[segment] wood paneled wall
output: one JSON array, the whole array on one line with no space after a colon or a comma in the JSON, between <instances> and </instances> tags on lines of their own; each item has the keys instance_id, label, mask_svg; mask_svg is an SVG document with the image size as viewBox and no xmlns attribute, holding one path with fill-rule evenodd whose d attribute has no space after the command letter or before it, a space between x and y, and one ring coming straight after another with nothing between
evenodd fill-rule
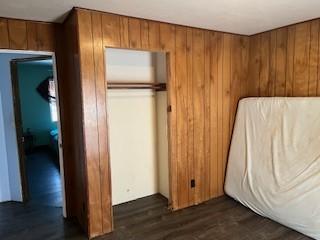
<instances>
[{"instance_id":1,"label":"wood paneled wall","mask_svg":"<svg viewBox=\"0 0 320 240\"><path fill-rule=\"evenodd\" d=\"M55 24L0 18L0 48L11 49L49 51L56 51L58 68L60 100L62 115L64 154L66 177L67 205L70 216L76 216L91 238L112 231L111 181L109 165L105 67L104 50L109 47L166 52L168 65L168 105L173 106L169 115L171 207L175 210L200 203L223 194L223 187L228 151L238 99L249 96L319 96L319 48L320 20L315 20L278 29L248 37L175 25L76 8L61 27ZM191 189L190 182L193 178L197 184Z\"/></svg>"},{"instance_id":2,"label":"wood paneled wall","mask_svg":"<svg viewBox=\"0 0 320 240\"><path fill-rule=\"evenodd\" d=\"M37 22L31 21L18 20L12 19L0 18L0 48L5 49L24 50L47 51L55 52L55 45L56 37L55 33L57 25L52 23Z\"/></svg>"},{"instance_id":3,"label":"wood paneled wall","mask_svg":"<svg viewBox=\"0 0 320 240\"><path fill-rule=\"evenodd\" d=\"M320 20L319 19L285 27L259 34L250 37L250 57L248 81L249 81L249 96L319 96L319 90L320 73L319 68L319 48Z\"/></svg>"},{"instance_id":4,"label":"wood paneled wall","mask_svg":"<svg viewBox=\"0 0 320 240\"><path fill-rule=\"evenodd\" d=\"M92 237L112 231L112 217L111 194L110 169L108 156L108 136L106 108L106 93L105 64L104 53L105 47L112 47L167 52L168 72L168 104L172 106L172 111L169 115L171 204L173 209L178 209L200 203L214 197L222 196L226 162L233 122L238 100L242 97L247 95L247 75L249 52L249 37L204 30L146 20L81 9L75 9L78 21L80 72L82 91L84 131L88 203L88 233ZM190 186L191 179L195 179L196 183L195 189Z\"/></svg>"},{"instance_id":5,"label":"wood paneled wall","mask_svg":"<svg viewBox=\"0 0 320 240\"><path fill-rule=\"evenodd\" d=\"M59 29L61 30L57 36L57 49L56 53L58 68L59 93L60 109L62 120L63 151L64 155L64 165L66 201L68 212L68 217L73 217L77 219L85 231L87 231L88 218L87 217L87 208L86 181L84 168L85 166L83 132L82 95L82 88L79 75L79 55L77 25L77 20L76 15L72 12Z\"/></svg>"}]
</instances>

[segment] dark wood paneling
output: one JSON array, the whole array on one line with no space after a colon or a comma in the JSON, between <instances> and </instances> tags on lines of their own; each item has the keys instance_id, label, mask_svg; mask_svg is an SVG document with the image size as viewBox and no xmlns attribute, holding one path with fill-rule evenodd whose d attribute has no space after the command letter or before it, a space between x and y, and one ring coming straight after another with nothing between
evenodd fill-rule
<instances>
[{"instance_id":1,"label":"dark wood paneling","mask_svg":"<svg viewBox=\"0 0 320 240\"><path fill-rule=\"evenodd\" d=\"M9 19L8 22L8 23L9 45L10 49L19 49L26 50L27 48L27 27L26 21L16 20Z\"/></svg>"},{"instance_id":2,"label":"dark wood paneling","mask_svg":"<svg viewBox=\"0 0 320 240\"><path fill-rule=\"evenodd\" d=\"M196 29L193 29L192 43L193 53L193 60L192 64L193 68L193 76L192 74L193 82L193 104L187 107L193 107L194 129L193 135L194 141L197 145L194 152L193 158L194 164L195 178L197 186L195 190L195 202L196 204L200 203L203 197L203 192L202 190L205 183L203 181L204 172L205 144L204 134L205 132L205 119L204 96L205 67L204 56L205 52L204 39L204 31Z\"/></svg>"},{"instance_id":3,"label":"dark wood paneling","mask_svg":"<svg viewBox=\"0 0 320 240\"><path fill-rule=\"evenodd\" d=\"M250 96L315 96L319 95L318 84L320 78L319 73L319 49L320 19L309 21L259 34L250 37L250 59L248 79L251 83L249 87ZM259 84L259 91L256 89Z\"/></svg>"},{"instance_id":4,"label":"dark wood paneling","mask_svg":"<svg viewBox=\"0 0 320 240\"><path fill-rule=\"evenodd\" d=\"M112 227L110 170L107 145L107 129L105 111L106 104L105 100L106 92L104 74L104 56L103 51L105 47L117 47L157 51L163 51L167 53L168 74L168 105L172 105L172 111L169 115L169 129L170 184L171 206L174 210L200 203L214 197L223 195L223 185L230 139L238 100L246 95L248 85L247 76L249 49L249 38L235 35L180 26L152 21L81 9L77 9L79 33L80 65L83 100L86 171L88 186L88 209L89 233L91 237L111 231ZM192 179L196 180L196 188L191 188L190 183Z\"/></svg>"},{"instance_id":5,"label":"dark wood paneling","mask_svg":"<svg viewBox=\"0 0 320 240\"><path fill-rule=\"evenodd\" d=\"M176 30L176 65L181 67L176 69L177 106L177 122L182 123L177 126L177 174L182 177L178 180L177 185L178 195L180 196L179 201L180 206L189 206L189 175L188 168L184 167L184 166L188 165L187 149L187 145L182 143L188 138L188 122L183 120L188 119L188 107L187 103L188 93L188 86L185 81L187 80L187 71L183 70L187 68L187 50L186 46L187 42L187 27L177 27Z\"/></svg>"},{"instance_id":6,"label":"dark wood paneling","mask_svg":"<svg viewBox=\"0 0 320 240\"><path fill-rule=\"evenodd\" d=\"M37 23L33 22L27 22L27 44L30 49L38 49L38 42L37 40L38 38Z\"/></svg>"},{"instance_id":7,"label":"dark wood paneling","mask_svg":"<svg viewBox=\"0 0 320 240\"><path fill-rule=\"evenodd\" d=\"M62 26L56 25L56 54L58 78L60 112L62 133L64 165L66 200L68 216L76 218L86 233L88 224L87 213L86 185L84 166L85 166L83 132L83 121L81 91L81 85L79 75L79 58L78 37L76 25L77 21L75 14L71 13Z\"/></svg>"},{"instance_id":8,"label":"dark wood paneling","mask_svg":"<svg viewBox=\"0 0 320 240\"><path fill-rule=\"evenodd\" d=\"M57 24L52 23L38 22L21 20L9 19L0 18L0 48L6 49L25 50L53 51L55 51L55 42L56 38L55 31Z\"/></svg>"},{"instance_id":9,"label":"dark wood paneling","mask_svg":"<svg viewBox=\"0 0 320 240\"><path fill-rule=\"evenodd\" d=\"M195 179L195 173L194 168L195 170L194 160L193 155L194 157L194 120L193 107L188 107L193 105L193 37L192 28L187 28L186 33L186 49L187 53L186 58L186 67L187 77L186 81L187 89L187 119L183 121L187 121L187 139L184 140L184 143L187 147L187 164L185 167L187 168L189 179L188 177L187 182L189 193L189 198L188 205L193 205L195 202L195 188L189 188L190 179Z\"/></svg>"},{"instance_id":10,"label":"dark wood paneling","mask_svg":"<svg viewBox=\"0 0 320 240\"><path fill-rule=\"evenodd\" d=\"M100 166L101 175L100 176L101 187L105 189L101 192L101 196L102 225L103 232L108 232L112 227L112 219L111 217L112 213L111 188L109 184L105 184L106 182L110 182L110 171L108 149L108 141L107 123L106 92L105 69L104 54L103 35L101 30L102 28L102 14L94 12L92 15L92 25L96 26L93 30L93 46L95 71L96 92L97 110L98 132Z\"/></svg>"},{"instance_id":11,"label":"dark wood paneling","mask_svg":"<svg viewBox=\"0 0 320 240\"><path fill-rule=\"evenodd\" d=\"M37 50L44 51L45 51L48 49L54 49L55 47L54 24L49 24L43 23L41 24L37 24Z\"/></svg>"},{"instance_id":12,"label":"dark wood paneling","mask_svg":"<svg viewBox=\"0 0 320 240\"><path fill-rule=\"evenodd\" d=\"M260 73L261 69L261 61L260 59L261 55L260 51L266 47L261 46L261 35L256 35L251 37L250 36L249 42L250 40L249 49L249 62L248 83L248 96L255 96L259 95L260 89L259 83L265 85L264 82L268 80L268 76L266 79L265 74L262 74L263 78L263 82L259 82ZM267 44L267 51L269 54L269 48ZM269 69L267 69L267 77L269 74Z\"/></svg>"},{"instance_id":13,"label":"dark wood paneling","mask_svg":"<svg viewBox=\"0 0 320 240\"><path fill-rule=\"evenodd\" d=\"M8 26L8 20L6 19L1 19L0 17L0 48L9 48L9 43Z\"/></svg>"},{"instance_id":14,"label":"dark wood paneling","mask_svg":"<svg viewBox=\"0 0 320 240\"><path fill-rule=\"evenodd\" d=\"M141 48L142 43L141 42L141 33L140 22L142 22L138 19L133 18L129 18L129 47L134 49L139 48Z\"/></svg>"},{"instance_id":15,"label":"dark wood paneling","mask_svg":"<svg viewBox=\"0 0 320 240\"><path fill-rule=\"evenodd\" d=\"M93 237L103 233L102 193L101 178L103 173L100 167L100 157L98 124L97 94L95 74L94 47L92 21L92 14L88 11L78 11L77 14L78 21L79 41L80 69L81 69L80 76L82 89L82 104L84 132L85 152L86 166L85 166L87 181L87 200L89 221L88 228L89 235Z\"/></svg>"}]
</instances>

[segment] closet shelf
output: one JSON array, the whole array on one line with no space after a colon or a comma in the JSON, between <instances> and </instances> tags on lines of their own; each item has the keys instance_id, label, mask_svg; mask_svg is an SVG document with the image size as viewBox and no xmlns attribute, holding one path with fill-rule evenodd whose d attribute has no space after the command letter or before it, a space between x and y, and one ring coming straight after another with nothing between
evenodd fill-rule
<instances>
[{"instance_id":1,"label":"closet shelf","mask_svg":"<svg viewBox=\"0 0 320 240\"><path fill-rule=\"evenodd\" d=\"M165 91L166 89L166 83L156 83L138 82L109 82L107 83L108 89L150 89L158 91Z\"/></svg>"}]
</instances>

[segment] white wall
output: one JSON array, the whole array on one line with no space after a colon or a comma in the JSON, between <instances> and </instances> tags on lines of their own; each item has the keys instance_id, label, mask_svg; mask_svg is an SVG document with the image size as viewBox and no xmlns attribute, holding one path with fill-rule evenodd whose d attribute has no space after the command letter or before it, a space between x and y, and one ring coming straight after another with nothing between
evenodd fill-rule
<instances>
[{"instance_id":1,"label":"white wall","mask_svg":"<svg viewBox=\"0 0 320 240\"><path fill-rule=\"evenodd\" d=\"M167 146L166 122L166 94L162 93L158 101L158 94L150 90L109 90L108 95L108 117L110 144L112 191L112 201L113 205L118 204L154 194L159 192L168 198L169 187L168 182L168 163L160 163L168 160L167 154L165 146ZM155 67L157 60L156 55L149 52L114 49L107 49L106 53L107 65L107 77L108 81L126 81L153 82L157 80L156 67ZM165 105L160 107L165 113L165 115L162 110L161 120L162 124L158 125L158 110L157 105L164 104Z\"/></svg>"},{"instance_id":2,"label":"white wall","mask_svg":"<svg viewBox=\"0 0 320 240\"><path fill-rule=\"evenodd\" d=\"M17 144L15 125L12 92L10 65L10 59L32 57L36 55L22 54L11 54L0 53L0 93L1 97L0 120L0 168L0 173L5 173L0 175L0 192L4 195L0 196L0 201L7 201L11 200L16 201L22 201L21 183L19 166L19 162Z\"/></svg>"},{"instance_id":3,"label":"white wall","mask_svg":"<svg viewBox=\"0 0 320 240\"><path fill-rule=\"evenodd\" d=\"M128 50L108 48L106 61L107 67L107 75L108 81L122 81L126 82L130 81L135 82L155 82L155 70L153 65L155 60L154 55L149 52L142 51Z\"/></svg>"},{"instance_id":4,"label":"white wall","mask_svg":"<svg viewBox=\"0 0 320 240\"><path fill-rule=\"evenodd\" d=\"M155 114L155 102L154 95L151 91L143 90L121 90L121 92L116 92L116 90L111 90L108 96L108 116L109 128L111 165L112 187L112 201L114 205L157 193L158 192L157 171L157 162Z\"/></svg>"},{"instance_id":5,"label":"white wall","mask_svg":"<svg viewBox=\"0 0 320 240\"><path fill-rule=\"evenodd\" d=\"M8 169L7 158L6 145L4 131L5 130L4 125L3 117L2 100L2 96L0 91L0 202L6 201L10 201L11 197L9 185L9 180Z\"/></svg>"}]
</instances>

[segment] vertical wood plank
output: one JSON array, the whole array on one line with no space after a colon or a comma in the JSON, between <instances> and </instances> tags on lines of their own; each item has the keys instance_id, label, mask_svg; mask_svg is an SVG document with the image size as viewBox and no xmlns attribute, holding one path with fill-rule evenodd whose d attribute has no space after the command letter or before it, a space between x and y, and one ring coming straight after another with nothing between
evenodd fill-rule
<instances>
[{"instance_id":1,"label":"vertical wood plank","mask_svg":"<svg viewBox=\"0 0 320 240\"><path fill-rule=\"evenodd\" d=\"M171 105L172 111L168 116L169 124L168 133L170 141L169 149L170 167L170 181L172 184L171 189L171 193L172 209L179 209L177 186L177 156L176 150L177 142L177 135L176 96L176 77L175 68L176 64L175 59L175 27L171 25L161 23L159 27L160 41L160 47L162 47L162 50L168 52L167 57L168 81L167 85L168 93L168 105Z\"/></svg>"},{"instance_id":2,"label":"vertical wood plank","mask_svg":"<svg viewBox=\"0 0 320 240\"><path fill-rule=\"evenodd\" d=\"M86 163L88 210L89 223L88 232L90 237L101 235L103 233L102 204L101 200L100 167L99 142L97 119L97 100L96 95L94 55L93 50L93 39L91 15L90 11L82 10L77 12L78 22L79 47L81 75L80 76L82 84L83 120L85 151Z\"/></svg>"},{"instance_id":3,"label":"vertical wood plank","mask_svg":"<svg viewBox=\"0 0 320 240\"><path fill-rule=\"evenodd\" d=\"M211 147L210 140L210 131L211 127L210 122L210 110L211 112L210 103L210 80L211 75L210 66L210 52L211 40L209 31L205 31L204 36L204 146L203 181L203 196L201 201L206 201L210 199L210 173L209 169L210 169L211 156L210 145Z\"/></svg>"},{"instance_id":4,"label":"vertical wood plank","mask_svg":"<svg viewBox=\"0 0 320 240\"><path fill-rule=\"evenodd\" d=\"M38 50L38 38L37 27L37 23L33 22L27 22L27 43L28 49L37 50Z\"/></svg>"},{"instance_id":5,"label":"vertical wood plank","mask_svg":"<svg viewBox=\"0 0 320 240\"><path fill-rule=\"evenodd\" d=\"M193 102L194 124L194 143L197 143L194 146L194 155L195 177L196 184L195 195L195 202L200 203L203 198L203 192L202 190L204 186L204 171L205 145L204 141L205 121L204 94L205 96L204 85L204 70L205 72L204 63L204 31L196 29L193 29L193 89Z\"/></svg>"},{"instance_id":6,"label":"vertical wood plank","mask_svg":"<svg viewBox=\"0 0 320 240\"><path fill-rule=\"evenodd\" d=\"M223 49L224 53L223 58L223 72L222 95L222 116L223 122L222 120L223 147L223 151L222 174L222 182L224 183L225 174L229 148L230 136L230 95L231 73L231 44L232 36L229 34L224 34L224 42Z\"/></svg>"},{"instance_id":7,"label":"vertical wood plank","mask_svg":"<svg viewBox=\"0 0 320 240\"><path fill-rule=\"evenodd\" d=\"M218 80L219 82L218 75L218 59L219 51L221 54L221 49L217 46L221 46L222 38L222 34L215 32L211 32L210 58L210 111L210 152L211 158L209 170L210 176L210 197L214 197L218 196L218 184L219 180L218 169L218 131L219 133L218 126Z\"/></svg>"},{"instance_id":8,"label":"vertical wood plank","mask_svg":"<svg viewBox=\"0 0 320 240\"><path fill-rule=\"evenodd\" d=\"M160 23L159 31L160 37L160 49L163 51L170 51L168 50L174 51L175 32L175 26L170 24L162 23Z\"/></svg>"},{"instance_id":9,"label":"vertical wood plank","mask_svg":"<svg viewBox=\"0 0 320 240\"><path fill-rule=\"evenodd\" d=\"M54 25L50 24L43 23L39 23L38 25L37 23L37 36L38 50L43 51L49 50L54 51L55 47L54 36Z\"/></svg>"},{"instance_id":10,"label":"vertical wood plank","mask_svg":"<svg viewBox=\"0 0 320 240\"><path fill-rule=\"evenodd\" d=\"M8 24L7 19L4 19L0 18L0 48L9 48L9 41L8 28Z\"/></svg>"},{"instance_id":11,"label":"vertical wood plank","mask_svg":"<svg viewBox=\"0 0 320 240\"><path fill-rule=\"evenodd\" d=\"M103 41L104 46L113 47L119 47L121 46L120 29L120 16L112 14L107 13L103 13L102 18L102 23L103 39L104 43Z\"/></svg>"},{"instance_id":12,"label":"vertical wood plank","mask_svg":"<svg viewBox=\"0 0 320 240\"><path fill-rule=\"evenodd\" d=\"M149 24L147 20L141 20L140 26L141 28L141 48L144 49L149 49Z\"/></svg>"},{"instance_id":13,"label":"vertical wood plank","mask_svg":"<svg viewBox=\"0 0 320 240\"><path fill-rule=\"evenodd\" d=\"M231 51L230 66L231 64L230 72L231 76L230 83L230 127L229 125L230 131L230 138L231 136L233 127L237 108L237 105L241 95L241 82L241 73L243 70L241 63L242 59L241 60L242 48L242 38L239 36L233 35L231 39Z\"/></svg>"},{"instance_id":14,"label":"vertical wood plank","mask_svg":"<svg viewBox=\"0 0 320 240\"><path fill-rule=\"evenodd\" d=\"M276 31L272 31L270 34L270 61L269 66L270 64L269 77L267 87L267 96L275 96L275 90L276 74L277 58L276 54L277 50L277 33Z\"/></svg>"},{"instance_id":15,"label":"vertical wood plank","mask_svg":"<svg viewBox=\"0 0 320 240\"><path fill-rule=\"evenodd\" d=\"M259 82L259 96L268 96L269 94L269 82L270 62L270 40L271 35L270 32L265 32L267 33L263 33L260 35L261 39L260 59L260 65L258 71L260 71Z\"/></svg>"},{"instance_id":16,"label":"vertical wood plank","mask_svg":"<svg viewBox=\"0 0 320 240\"><path fill-rule=\"evenodd\" d=\"M192 30L191 28L187 28L187 69L186 68L187 76L187 107L188 105L187 112L188 116L187 121L188 133L187 150L189 177L189 182L191 179L195 179L194 162L194 130L193 107L193 45L192 47L193 39L193 35ZM195 192L194 188L189 188L189 204L191 205L195 204Z\"/></svg>"},{"instance_id":17,"label":"vertical wood plank","mask_svg":"<svg viewBox=\"0 0 320 240\"><path fill-rule=\"evenodd\" d=\"M249 62L249 37L245 36L242 36L241 39L242 39L241 42L241 76L241 98L249 96L248 95L248 80Z\"/></svg>"},{"instance_id":18,"label":"vertical wood plank","mask_svg":"<svg viewBox=\"0 0 320 240\"><path fill-rule=\"evenodd\" d=\"M98 132L100 174L101 195L102 215L102 227L103 233L109 233L112 229L112 210L111 187L111 180L109 159L107 138L108 134L107 128L106 91L105 67L104 56L104 49L102 31L102 14L97 12L92 12L92 35L93 43L94 65L94 71L96 86L97 110Z\"/></svg>"},{"instance_id":19,"label":"vertical wood plank","mask_svg":"<svg viewBox=\"0 0 320 240\"><path fill-rule=\"evenodd\" d=\"M27 48L27 37L26 22L21 20L14 20L10 19L8 20L9 40L9 45L10 49L17 49L26 50Z\"/></svg>"},{"instance_id":20,"label":"vertical wood plank","mask_svg":"<svg viewBox=\"0 0 320 240\"><path fill-rule=\"evenodd\" d=\"M250 38L250 53L249 66L250 70L248 76L248 96L259 96L259 79L260 59L260 46L261 42L260 35L255 35Z\"/></svg>"},{"instance_id":21,"label":"vertical wood plank","mask_svg":"<svg viewBox=\"0 0 320 240\"><path fill-rule=\"evenodd\" d=\"M149 22L149 41L149 46L151 50L160 50L160 24L158 22L150 21Z\"/></svg>"},{"instance_id":22,"label":"vertical wood plank","mask_svg":"<svg viewBox=\"0 0 320 240\"><path fill-rule=\"evenodd\" d=\"M141 35L140 20L135 18L129 18L129 47L134 49L141 48Z\"/></svg>"},{"instance_id":23,"label":"vertical wood plank","mask_svg":"<svg viewBox=\"0 0 320 240\"><path fill-rule=\"evenodd\" d=\"M308 92L308 96L316 96L317 94L318 74L319 52L319 19L311 22L310 39L310 43L309 64L309 75Z\"/></svg>"},{"instance_id":24,"label":"vertical wood plank","mask_svg":"<svg viewBox=\"0 0 320 240\"><path fill-rule=\"evenodd\" d=\"M295 25L288 27L287 49L286 64L286 96L291 97L293 94L293 89L294 69L294 65L295 45Z\"/></svg>"},{"instance_id":25,"label":"vertical wood plank","mask_svg":"<svg viewBox=\"0 0 320 240\"><path fill-rule=\"evenodd\" d=\"M308 96L308 84L307 84L309 77L309 68L310 40L310 26L311 28L310 22L307 22L296 25L295 40L295 49L294 70L293 93L294 96Z\"/></svg>"},{"instance_id":26,"label":"vertical wood plank","mask_svg":"<svg viewBox=\"0 0 320 240\"><path fill-rule=\"evenodd\" d=\"M185 207L189 205L189 182L188 163L187 152L188 126L186 121L184 120L188 118L187 91L187 72L183 70L187 68L187 33L185 27L176 27L176 56L175 54L176 62L176 93L177 99L176 104L177 124L177 145L177 158L178 192L178 197L179 207Z\"/></svg>"},{"instance_id":27,"label":"vertical wood plank","mask_svg":"<svg viewBox=\"0 0 320 240\"><path fill-rule=\"evenodd\" d=\"M287 28L281 28L276 30L277 37L276 44L276 65L275 92L275 96L285 96L286 75L286 66L287 46L287 35L288 33Z\"/></svg>"},{"instance_id":28,"label":"vertical wood plank","mask_svg":"<svg viewBox=\"0 0 320 240\"><path fill-rule=\"evenodd\" d=\"M127 17L120 17L120 44L121 48L129 48L129 18Z\"/></svg>"},{"instance_id":29,"label":"vertical wood plank","mask_svg":"<svg viewBox=\"0 0 320 240\"><path fill-rule=\"evenodd\" d=\"M224 145L223 143L224 139L223 134L224 136L223 125L223 107L224 109L223 103L223 99L224 93L223 95L224 86L223 82L224 82L223 76L224 60L224 41L225 35L221 33L221 38L217 43L218 54L217 59L217 79L218 97L217 95L218 101L218 106L217 110L218 120L218 130L217 134L218 142L217 146L218 150L217 166L218 168L218 196L222 196L224 192L223 187L224 181L224 177L223 172L224 174L223 163L224 151L223 149Z\"/></svg>"}]
</instances>

